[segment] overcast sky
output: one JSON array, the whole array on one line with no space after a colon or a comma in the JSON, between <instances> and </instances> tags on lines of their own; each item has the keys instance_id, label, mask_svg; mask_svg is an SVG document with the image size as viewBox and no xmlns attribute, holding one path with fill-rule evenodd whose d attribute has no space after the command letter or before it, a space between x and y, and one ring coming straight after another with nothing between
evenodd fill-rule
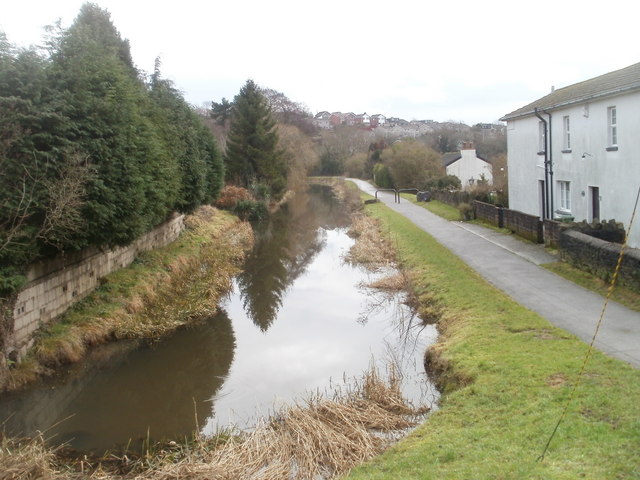
<instances>
[{"instance_id":1,"label":"overcast sky","mask_svg":"<svg viewBox=\"0 0 640 480\"><path fill-rule=\"evenodd\" d=\"M197 106L226 97L231 100L249 77L262 86L281 91L294 101L304 103L314 114L321 110L376 114L412 119L453 120L467 123L490 122L556 89L640 62L640 42L638 38L638 0L581 1L569 0L506 1L436 0L326 0L319 2L296 0L231 0L219 1L97 0L97 4L109 11L114 24L124 38L130 39L134 61L140 69L151 73L156 56L161 56L163 76L172 80L190 102ZM65 27L71 25L84 0L3 0L0 4L0 27L14 45L23 46L41 43L44 26L60 19Z\"/></svg>"}]
</instances>

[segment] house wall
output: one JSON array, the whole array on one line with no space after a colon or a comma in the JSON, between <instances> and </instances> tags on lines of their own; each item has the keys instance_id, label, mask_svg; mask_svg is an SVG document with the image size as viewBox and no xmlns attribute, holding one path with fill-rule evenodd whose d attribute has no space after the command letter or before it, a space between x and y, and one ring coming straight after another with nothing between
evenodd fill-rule
<instances>
[{"instance_id":1,"label":"house wall","mask_svg":"<svg viewBox=\"0 0 640 480\"><path fill-rule=\"evenodd\" d=\"M640 110L640 93L621 95L551 111L551 129L553 171L554 216L560 214L559 207L560 193L558 181L570 181L570 211L566 212L579 221L592 221L592 187L599 187L600 220L614 219L628 227L640 184ZM534 215L541 215L541 197L539 181L544 180L544 156L538 154L538 117L532 116L509 121L507 127L508 141L509 195L510 208ZM618 150L609 152L607 111L609 106L617 106ZM563 154L563 117L568 115L570 119L571 141L571 151ZM629 240L631 247L640 248L640 220L634 224ZM543 118L548 119L547 115L542 114Z\"/></svg>"},{"instance_id":2,"label":"house wall","mask_svg":"<svg viewBox=\"0 0 640 480\"><path fill-rule=\"evenodd\" d=\"M460 179L463 188L469 188L470 186L469 180L473 178L476 183L484 174L484 178L490 183L493 181L491 165L483 160L477 157L475 149L463 149L461 152L461 158L446 167L446 173L449 175L454 175Z\"/></svg>"}]
</instances>

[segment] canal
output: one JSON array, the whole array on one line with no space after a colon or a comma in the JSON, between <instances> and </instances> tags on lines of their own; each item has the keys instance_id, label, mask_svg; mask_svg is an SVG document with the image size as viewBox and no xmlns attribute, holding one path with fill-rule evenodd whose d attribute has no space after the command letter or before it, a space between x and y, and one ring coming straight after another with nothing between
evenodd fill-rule
<instances>
[{"instance_id":1,"label":"canal","mask_svg":"<svg viewBox=\"0 0 640 480\"><path fill-rule=\"evenodd\" d=\"M145 441L181 440L197 431L207 435L227 427L250 429L257 419L276 412L280 407L319 393L323 394L346 388L374 363L382 372L392 364L402 372L404 394L415 404L433 405L439 396L423 369L423 353L437 335L434 326L424 326L403 303L403 295L382 293L365 286L389 271L372 273L342 260L354 240L348 236L349 217L327 187L313 187L307 194L298 196L269 220L255 225L256 244L231 292L215 316L201 320L156 343L118 342L95 349L86 361L73 366L56 377L0 399L0 414L6 434L20 436L41 432L53 444L67 443L75 449L102 452L109 449L138 448Z\"/></svg>"}]
</instances>

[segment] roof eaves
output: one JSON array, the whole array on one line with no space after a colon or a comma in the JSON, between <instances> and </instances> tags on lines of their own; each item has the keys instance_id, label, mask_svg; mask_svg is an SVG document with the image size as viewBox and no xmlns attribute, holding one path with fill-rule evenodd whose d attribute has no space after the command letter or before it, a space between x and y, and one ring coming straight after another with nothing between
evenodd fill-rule
<instances>
[{"instance_id":1,"label":"roof eaves","mask_svg":"<svg viewBox=\"0 0 640 480\"><path fill-rule=\"evenodd\" d=\"M541 101L538 105L539 101L534 102L530 105L536 104L533 109L520 112L517 110L500 118L500 121L506 121L534 115L536 110L547 111L553 110L580 103L588 102L588 101L605 97L617 95L635 90L640 89L640 82L636 82L636 83L622 87L597 93L574 98L566 101L544 105Z\"/></svg>"}]
</instances>

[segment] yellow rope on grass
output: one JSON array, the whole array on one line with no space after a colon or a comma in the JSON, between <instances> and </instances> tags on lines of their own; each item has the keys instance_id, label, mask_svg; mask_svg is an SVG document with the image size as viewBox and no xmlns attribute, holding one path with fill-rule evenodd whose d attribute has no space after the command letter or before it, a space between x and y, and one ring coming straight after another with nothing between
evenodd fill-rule
<instances>
[{"instance_id":1,"label":"yellow rope on grass","mask_svg":"<svg viewBox=\"0 0 640 480\"><path fill-rule=\"evenodd\" d=\"M627 231L625 235L624 241L621 247L617 262L597 324L591 341L585 355L583 363L572 390L563 410L543 450L542 454L538 457L538 461L543 461L550 445L560 425L568 412L569 407L573 400L586 368L588 361L591 357L596 338L601 326L607 306L614 289L627 245L629 236L634 220L640 196L640 187L639 187L634 207Z\"/></svg>"}]
</instances>

